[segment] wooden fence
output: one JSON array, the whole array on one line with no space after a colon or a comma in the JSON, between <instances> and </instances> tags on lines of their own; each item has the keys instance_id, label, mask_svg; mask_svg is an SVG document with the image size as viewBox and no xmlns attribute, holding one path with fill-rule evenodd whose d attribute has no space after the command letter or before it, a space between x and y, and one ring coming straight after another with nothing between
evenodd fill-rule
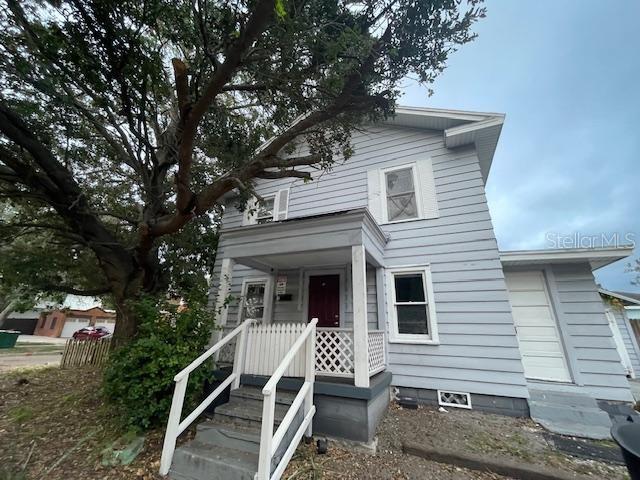
<instances>
[{"instance_id":1,"label":"wooden fence","mask_svg":"<svg viewBox=\"0 0 640 480\"><path fill-rule=\"evenodd\" d=\"M111 345L111 338L92 340L83 340L67 339L61 361L61 368L65 368L85 366L89 365L94 366L102 366L108 358Z\"/></svg>"}]
</instances>

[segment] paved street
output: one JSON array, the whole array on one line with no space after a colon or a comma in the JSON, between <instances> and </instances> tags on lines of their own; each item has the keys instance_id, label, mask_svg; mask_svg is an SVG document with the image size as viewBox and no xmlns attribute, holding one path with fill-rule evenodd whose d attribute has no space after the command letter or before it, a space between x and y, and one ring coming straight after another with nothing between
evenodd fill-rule
<instances>
[{"instance_id":1,"label":"paved street","mask_svg":"<svg viewBox=\"0 0 640 480\"><path fill-rule=\"evenodd\" d=\"M19 335L17 342L19 344L49 344L64 345L68 339L65 338L59 338L43 336L31 335Z\"/></svg>"},{"instance_id":2,"label":"paved street","mask_svg":"<svg viewBox=\"0 0 640 480\"><path fill-rule=\"evenodd\" d=\"M47 354L27 355L23 354L13 355L6 354L0 355L0 372L5 372L19 368L43 366L54 366L59 365L62 356L61 353L55 353L53 354Z\"/></svg>"}]
</instances>

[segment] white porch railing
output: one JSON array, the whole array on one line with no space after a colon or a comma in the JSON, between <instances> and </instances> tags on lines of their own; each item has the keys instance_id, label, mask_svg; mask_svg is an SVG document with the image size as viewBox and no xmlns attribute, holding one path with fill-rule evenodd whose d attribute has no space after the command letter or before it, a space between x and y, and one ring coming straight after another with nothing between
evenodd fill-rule
<instances>
[{"instance_id":1,"label":"white porch railing","mask_svg":"<svg viewBox=\"0 0 640 480\"><path fill-rule=\"evenodd\" d=\"M340 377L354 377L354 359L353 330L345 328L320 328L317 330L316 349L316 373L320 375Z\"/></svg>"},{"instance_id":2,"label":"white porch railing","mask_svg":"<svg viewBox=\"0 0 640 480\"><path fill-rule=\"evenodd\" d=\"M166 475L170 469L177 438L230 384L233 389L239 388L240 378L243 371L245 357L246 337L248 328L256 320L246 320L195 360L173 378L176 383L167 425L160 464L160 475ZM235 359L232 373L186 417L180 421L187 386L190 373L196 369L231 340L237 337L235 352Z\"/></svg>"},{"instance_id":3,"label":"white porch railing","mask_svg":"<svg viewBox=\"0 0 640 480\"><path fill-rule=\"evenodd\" d=\"M289 461L295 452L299 442L305 432L310 437L312 433L312 419L316 410L313 404L313 386L315 379L315 347L317 318L313 318L309 323L282 360L262 390L264 396L258 469L256 480L280 479ZM304 354L304 382L302 386L274 434L273 430L274 426L276 393L277 383L292 366L295 359L300 353ZM304 401L304 417L287 449L272 473L271 466L273 458L303 403ZM303 345L307 348L302 350Z\"/></svg>"},{"instance_id":4,"label":"white porch railing","mask_svg":"<svg viewBox=\"0 0 640 480\"><path fill-rule=\"evenodd\" d=\"M247 358L245 364L244 373L256 375L270 375L275 369L298 337L306 329L306 324L298 323L284 323L278 324L255 325L249 328L247 338ZM316 328L316 345L315 368L316 374L322 376L354 378L354 351L353 330L348 328ZM370 376L384 370L386 365L386 356L384 334L383 330L369 330L368 335L368 370ZM304 373L304 357L299 354L294 360L284 376L295 377L302 377Z\"/></svg>"},{"instance_id":5,"label":"white porch railing","mask_svg":"<svg viewBox=\"0 0 640 480\"><path fill-rule=\"evenodd\" d=\"M384 330L373 330L368 332L368 355L369 375L371 376L382 371L386 368L386 356Z\"/></svg>"},{"instance_id":6,"label":"white porch railing","mask_svg":"<svg viewBox=\"0 0 640 480\"><path fill-rule=\"evenodd\" d=\"M271 376L263 390L264 397L258 480L280 478L306 429L311 436L311 420L315 411L313 404L313 384L316 375L343 377L354 377L354 353L353 330L341 328L316 328L317 319L313 319L309 324L293 323L255 325L256 320L247 320L233 330L174 377L176 383L165 436L159 472L165 476L170 469L177 438L230 384L232 390L239 387L241 373ZM204 401L180 422L189 374L225 346L229 347L235 338L233 371ZM304 383L277 430L273 434L276 384L284 376L305 378ZM384 331L372 330L368 332L368 371L370 377L386 368L386 357ZM304 401L304 419L280 462L271 475L271 460Z\"/></svg>"}]
</instances>

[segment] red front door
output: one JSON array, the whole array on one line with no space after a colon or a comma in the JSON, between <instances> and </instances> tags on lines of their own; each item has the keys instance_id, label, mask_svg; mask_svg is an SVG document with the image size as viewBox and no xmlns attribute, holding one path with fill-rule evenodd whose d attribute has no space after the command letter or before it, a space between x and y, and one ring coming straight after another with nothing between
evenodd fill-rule
<instances>
[{"instance_id":1,"label":"red front door","mask_svg":"<svg viewBox=\"0 0 640 480\"><path fill-rule=\"evenodd\" d=\"M318 327L340 327L340 275L315 275L309 277L309 288L308 319L318 318Z\"/></svg>"}]
</instances>

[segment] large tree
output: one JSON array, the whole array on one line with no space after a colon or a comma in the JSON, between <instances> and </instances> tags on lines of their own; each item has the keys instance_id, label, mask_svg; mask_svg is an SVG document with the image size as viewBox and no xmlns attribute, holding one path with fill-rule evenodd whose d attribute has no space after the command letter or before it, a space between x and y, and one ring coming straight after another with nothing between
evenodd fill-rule
<instances>
[{"instance_id":1,"label":"large tree","mask_svg":"<svg viewBox=\"0 0 640 480\"><path fill-rule=\"evenodd\" d=\"M127 300L167 288L168 251L187 264L195 249L170 247L190 228L189 240L211 226L224 194L236 188L246 203L256 180L289 177L306 179L350 155L349 136L355 127L391 115L403 81L408 78L428 85L443 70L449 53L474 37L470 26L485 13L476 0L173 0L4 0L0 21L0 197L10 204L12 214L1 230L6 243L12 247L51 239L50 259L59 275L50 279L53 269L30 270L48 289L112 294L119 314L116 336L130 338L138 327ZM301 142L308 146L303 155L293 148Z\"/></svg>"}]
</instances>

